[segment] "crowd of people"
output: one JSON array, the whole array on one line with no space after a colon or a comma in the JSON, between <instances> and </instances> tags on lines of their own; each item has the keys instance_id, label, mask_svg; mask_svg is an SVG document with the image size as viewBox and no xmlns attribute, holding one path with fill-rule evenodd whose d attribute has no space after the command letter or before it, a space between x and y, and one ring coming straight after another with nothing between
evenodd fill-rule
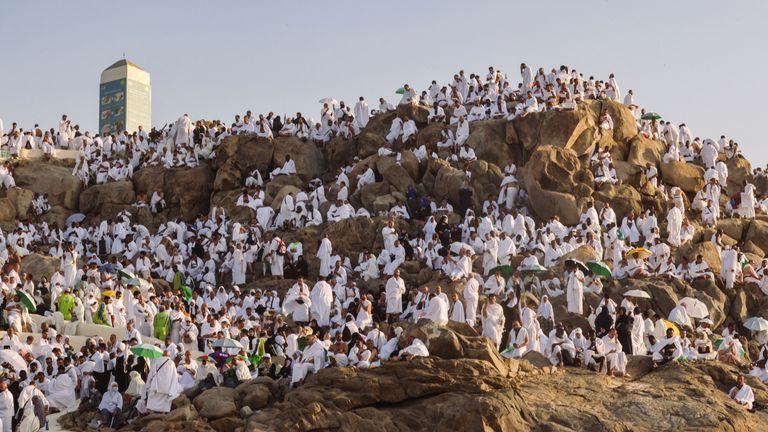
<instances>
[{"instance_id":1,"label":"crowd of people","mask_svg":"<svg viewBox=\"0 0 768 432\"><path fill-rule=\"evenodd\" d=\"M725 245L720 230L711 238L721 258L721 273L715 276L701 255L675 260L672 250L692 240L697 226L714 226L723 217L755 218L768 204L747 181L723 207L719 198L729 179L725 159L742 157L734 140L697 139L687 126L647 120L632 91L623 95L614 74L602 81L565 67L535 72L522 63L519 81L492 66L484 76L459 72L444 86L435 81L421 92L405 84L399 104L420 104L430 109L429 123L444 123L439 140L416 147L417 123L406 116L395 115L385 141L413 149L419 161L442 157L466 173L459 202L436 201L413 188L384 214L390 220L381 230L382 245L350 256L334 251L334 239L324 235L318 245L302 244L294 230L357 217L382 216L365 207L355 208L348 199L352 192L376 181L375 167L365 166L354 176L355 160L338 169L332 178L312 179L298 193L285 195L275 211L265 201L265 186L276 177L297 174L292 157L270 172L253 171L245 178L236 205L251 207L257 216L248 223L235 222L225 210L215 206L192 221L168 220L153 232L134 222L127 210L108 220L73 221L65 227L46 223L39 217L51 209L45 195L35 196L33 217L2 236L3 324L8 331L1 341L3 381L0 385L0 418L5 432L16 422L24 432L44 426L45 412L73 409L100 411L100 424L119 425L139 412L169 412L172 399L190 386L236 385L257 376L288 379L293 387L326 366L367 368L429 355L426 341L400 335L408 324L427 318L442 326L451 321L472 325L507 357L518 358L537 350L557 366L580 366L613 375L626 375L627 355L649 355L656 364L686 361L726 361L768 381L768 332L751 335L762 345L758 361L749 364L744 355L743 338L733 325L715 335L706 315L693 322L683 301L666 318L648 309L642 299L627 295L618 306L603 289L603 279L627 280L659 277L687 283L705 279L731 290L740 284L755 283L768 295L768 261L750 263L737 245ZM579 223L568 227L556 217L536 222L528 207L528 195L513 160L505 161L499 196L487 196L477 208L472 205L469 166L478 158L467 142L471 122L503 118L510 120L544 111L572 110L589 98L622 102L635 116L640 132L667 145L664 161L704 165L706 184L690 203L681 189L665 185L655 165L646 166L643 180L666 195L670 204L665 224L651 207L618 220L609 203L584 202ZM276 136L292 136L323 148L335 138L355 139L372 117L397 109L382 97L373 111L362 97L352 108L332 100L324 101L318 123L299 114L283 120L273 114L236 116L229 126L223 121L192 121L187 114L163 128L92 136L63 115L58 131L24 130L14 123L7 133L0 122L0 144L14 158L25 148L40 148L48 158L61 148L79 152L72 174L88 185L128 179L146 166L195 167L202 158L214 158L218 147L229 135L252 134L271 141ZM609 149L596 147L589 161L597 187L619 182ZM33 250L60 260L60 269L51 275L24 274L20 261ZM440 283L435 288L408 286L400 273L405 261L419 261ZM583 246L591 247L610 274L598 274L577 260L566 261L563 272L553 271L563 256ZM72 323L103 326L111 336L89 338L83 346L70 345ZM550 301L564 295L568 314L589 317L590 329L564 325ZM152 191L151 199L140 195L136 203L162 215L166 206L162 191ZM754 397L741 377L731 396L750 408ZM254 286L282 278L296 280L285 293ZM12 161L0 168L2 187L15 188ZM615 126L608 110L600 113L599 128L604 134ZM398 220L424 220L417 233L398 228ZM381 147L377 154L400 162L401 154L391 147ZM359 282L382 281L381 294L358 287ZM315 254L320 270L311 272L306 254ZM601 296L599 304L586 304L585 292ZM325 215L319 211L329 196L333 200ZM515 256L523 256L520 265L510 272ZM442 292L449 286L463 287L456 292ZM20 339L23 330L36 333Z\"/></svg>"}]
</instances>

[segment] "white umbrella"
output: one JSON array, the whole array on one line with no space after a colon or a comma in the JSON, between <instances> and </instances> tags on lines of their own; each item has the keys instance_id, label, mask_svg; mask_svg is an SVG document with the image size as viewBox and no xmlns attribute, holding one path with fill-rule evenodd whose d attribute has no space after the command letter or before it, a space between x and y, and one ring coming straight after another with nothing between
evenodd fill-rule
<instances>
[{"instance_id":1,"label":"white umbrella","mask_svg":"<svg viewBox=\"0 0 768 432\"><path fill-rule=\"evenodd\" d=\"M87 216L82 213L74 213L67 218L64 225L68 226L72 225L74 223L78 223L83 221L86 217Z\"/></svg>"},{"instance_id":2,"label":"white umbrella","mask_svg":"<svg viewBox=\"0 0 768 432\"><path fill-rule=\"evenodd\" d=\"M319 100L319 103L323 104L327 103L332 106L338 105L338 103L334 98L328 97Z\"/></svg>"},{"instance_id":3,"label":"white umbrella","mask_svg":"<svg viewBox=\"0 0 768 432\"><path fill-rule=\"evenodd\" d=\"M768 330L768 320L761 317L752 317L743 322L743 326L748 329L755 331L764 331Z\"/></svg>"},{"instance_id":4,"label":"white umbrella","mask_svg":"<svg viewBox=\"0 0 768 432\"><path fill-rule=\"evenodd\" d=\"M0 351L0 364L4 363L8 363L14 368L17 373L22 370L27 370L27 364L25 360L16 352L10 349L4 349Z\"/></svg>"},{"instance_id":5,"label":"white umbrella","mask_svg":"<svg viewBox=\"0 0 768 432\"><path fill-rule=\"evenodd\" d=\"M679 304L684 304L686 308L686 312L688 316L692 318L699 319L705 318L709 315L707 306L704 303L697 299L689 297L685 297L679 301Z\"/></svg>"},{"instance_id":6,"label":"white umbrella","mask_svg":"<svg viewBox=\"0 0 768 432\"><path fill-rule=\"evenodd\" d=\"M218 339L213 342L212 347L220 347L224 349L234 348L243 349L243 345L238 341L233 339L227 338Z\"/></svg>"},{"instance_id":7,"label":"white umbrella","mask_svg":"<svg viewBox=\"0 0 768 432\"><path fill-rule=\"evenodd\" d=\"M450 251L455 254L459 254L461 250L466 249L470 251L474 256L475 252L471 245L461 242L455 242L450 245Z\"/></svg>"},{"instance_id":8,"label":"white umbrella","mask_svg":"<svg viewBox=\"0 0 768 432\"><path fill-rule=\"evenodd\" d=\"M652 297L646 292L638 289L634 289L626 292L622 295L625 297L644 298L649 299Z\"/></svg>"}]
</instances>

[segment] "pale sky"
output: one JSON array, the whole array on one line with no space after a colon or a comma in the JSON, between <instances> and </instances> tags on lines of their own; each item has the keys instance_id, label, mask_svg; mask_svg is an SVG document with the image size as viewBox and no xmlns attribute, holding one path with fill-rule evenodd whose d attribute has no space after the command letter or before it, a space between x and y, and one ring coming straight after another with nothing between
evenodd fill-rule
<instances>
[{"instance_id":1,"label":"pale sky","mask_svg":"<svg viewBox=\"0 0 768 432\"><path fill-rule=\"evenodd\" d=\"M674 123L686 122L696 136L716 138L723 134L738 141L753 165L768 163L768 150L763 142L764 115L768 92L758 81L767 68L768 2L762 1L528 1L354 1L230 2L133 0L129 2L79 1L3 1L0 34L3 46L0 68L0 115L7 130L14 120L27 130L37 123L46 128L53 127L64 112L85 130L97 131L100 72L124 55L152 74L152 123L159 127L186 112L193 118L222 119L229 123L235 114L272 111L280 115L301 111L306 117L319 117L318 99L329 96L352 104L362 95L373 105L380 95L395 103L394 90L407 82L422 91L433 78L445 85L456 71L484 73L491 64L519 81L519 63L549 69L565 63L588 76L606 79L614 71L623 93L633 88L637 102Z\"/></svg>"}]
</instances>

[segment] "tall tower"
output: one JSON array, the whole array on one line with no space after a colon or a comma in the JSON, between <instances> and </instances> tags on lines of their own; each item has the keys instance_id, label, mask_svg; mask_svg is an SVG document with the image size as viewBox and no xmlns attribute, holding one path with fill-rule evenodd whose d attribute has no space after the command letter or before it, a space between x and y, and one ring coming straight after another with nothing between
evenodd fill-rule
<instances>
[{"instance_id":1,"label":"tall tower","mask_svg":"<svg viewBox=\"0 0 768 432\"><path fill-rule=\"evenodd\" d=\"M100 81L99 124L99 134L112 133L120 133L126 130L130 132L137 131L140 124L147 133L151 128L151 97L150 74L127 59L123 59L116 62L102 72Z\"/></svg>"}]
</instances>

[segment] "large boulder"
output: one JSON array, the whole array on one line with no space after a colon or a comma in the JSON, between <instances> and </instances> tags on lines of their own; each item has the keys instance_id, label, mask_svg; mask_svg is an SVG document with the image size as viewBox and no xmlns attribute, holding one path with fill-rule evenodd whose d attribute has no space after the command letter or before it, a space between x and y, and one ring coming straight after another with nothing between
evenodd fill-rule
<instances>
[{"instance_id":1,"label":"large boulder","mask_svg":"<svg viewBox=\"0 0 768 432\"><path fill-rule=\"evenodd\" d=\"M528 115L524 117L519 117L506 124L506 141L513 146L520 146L526 150L531 151L540 146L548 145L570 149L578 156L587 155L592 148L597 134L596 117L585 105L579 104L576 110L552 110Z\"/></svg>"},{"instance_id":2,"label":"large boulder","mask_svg":"<svg viewBox=\"0 0 768 432\"><path fill-rule=\"evenodd\" d=\"M146 193L149 198L154 191L164 191L167 206L166 215L170 218L179 217L186 221L194 220L200 214L208 213L210 205L210 200L215 173L208 162L204 162L193 168L180 168L166 169L162 167L156 167L144 168L134 173L133 180L136 193Z\"/></svg>"},{"instance_id":3,"label":"large boulder","mask_svg":"<svg viewBox=\"0 0 768 432\"><path fill-rule=\"evenodd\" d=\"M619 221L633 211L637 214L641 214L643 207L641 194L634 188L626 184L617 185L607 184L594 192L595 201L608 202L614 210Z\"/></svg>"},{"instance_id":4,"label":"large boulder","mask_svg":"<svg viewBox=\"0 0 768 432\"><path fill-rule=\"evenodd\" d=\"M402 118L407 117L414 120L417 124L422 125L426 125L428 120L429 111L429 107L427 106L416 103L410 103L408 104L398 104L396 110L398 115Z\"/></svg>"},{"instance_id":5,"label":"large boulder","mask_svg":"<svg viewBox=\"0 0 768 432\"><path fill-rule=\"evenodd\" d=\"M273 199L270 205L276 212L279 212L282 202L286 195L291 194L295 197L301 190L294 186L290 185L285 185L287 186L283 186Z\"/></svg>"},{"instance_id":6,"label":"large boulder","mask_svg":"<svg viewBox=\"0 0 768 432\"><path fill-rule=\"evenodd\" d=\"M234 390L226 387L216 387L203 392L193 400L194 407L198 410L200 416L204 417L210 420L227 417L235 415L237 411L237 407L234 400Z\"/></svg>"},{"instance_id":7,"label":"large boulder","mask_svg":"<svg viewBox=\"0 0 768 432\"><path fill-rule=\"evenodd\" d=\"M325 158L323 154L314 143L308 141L304 142L294 137L276 137L274 140L274 149L272 155L272 167L284 166L286 156L290 155L296 166L297 175L305 181L308 181L321 175L325 172L326 168Z\"/></svg>"},{"instance_id":8,"label":"large boulder","mask_svg":"<svg viewBox=\"0 0 768 432\"><path fill-rule=\"evenodd\" d=\"M644 167L648 164L658 166L662 161L665 150L663 143L657 140L646 138L640 133L629 141L629 153L627 161L628 163L639 166Z\"/></svg>"},{"instance_id":9,"label":"large boulder","mask_svg":"<svg viewBox=\"0 0 768 432\"><path fill-rule=\"evenodd\" d=\"M272 393L268 385L258 380L253 379L245 382L236 387L234 391L234 399L239 408L246 406L255 411L256 410L261 409L268 405L271 399L273 399Z\"/></svg>"},{"instance_id":10,"label":"large boulder","mask_svg":"<svg viewBox=\"0 0 768 432\"><path fill-rule=\"evenodd\" d=\"M565 225L573 225L579 222L579 206L572 192L578 183L574 177L580 168L580 163L574 152L568 149L548 145L535 148L525 168L524 175L524 182L529 195L529 200L532 210L541 218L548 218L552 216L558 216Z\"/></svg>"},{"instance_id":11,"label":"large boulder","mask_svg":"<svg viewBox=\"0 0 768 432\"><path fill-rule=\"evenodd\" d=\"M546 190L541 187L538 183L530 183L527 187L529 198L529 202L532 209L540 219L548 219L553 216L558 216L561 222L568 226L578 224L580 216L580 208L574 195L566 193Z\"/></svg>"},{"instance_id":12,"label":"large boulder","mask_svg":"<svg viewBox=\"0 0 768 432\"><path fill-rule=\"evenodd\" d=\"M385 181L397 190L403 193L407 192L409 186L415 186L415 182L403 166L397 163L395 157L380 157L376 163L376 170L381 174Z\"/></svg>"},{"instance_id":13,"label":"large boulder","mask_svg":"<svg viewBox=\"0 0 768 432\"><path fill-rule=\"evenodd\" d=\"M16 220L17 214L16 208L10 198L4 197L6 198L0 198L0 222L12 222Z\"/></svg>"},{"instance_id":14,"label":"large boulder","mask_svg":"<svg viewBox=\"0 0 768 432\"><path fill-rule=\"evenodd\" d=\"M50 278L52 274L59 270L60 266L60 260L50 256L37 253L32 253L22 258L20 266L20 270L25 273L33 275L33 279L38 282L42 276L43 277Z\"/></svg>"},{"instance_id":15,"label":"large boulder","mask_svg":"<svg viewBox=\"0 0 768 432\"><path fill-rule=\"evenodd\" d=\"M216 173L213 185L213 190L217 191L230 190L242 187L244 184L243 174L240 169L236 159L226 159L219 167Z\"/></svg>"},{"instance_id":16,"label":"large boulder","mask_svg":"<svg viewBox=\"0 0 768 432\"><path fill-rule=\"evenodd\" d=\"M725 161L728 171L727 187L729 191L738 191L743 190L744 182L751 179L751 175L752 171L750 162L746 159L742 157L735 157L737 158L726 159Z\"/></svg>"},{"instance_id":17,"label":"large boulder","mask_svg":"<svg viewBox=\"0 0 768 432\"><path fill-rule=\"evenodd\" d=\"M676 262L680 262L683 257L687 257L692 262L697 256L701 254L704 260L715 275L719 276L721 268L721 260L715 245L709 241L705 241L705 242L693 244L689 242L679 248L676 253Z\"/></svg>"},{"instance_id":18,"label":"large boulder","mask_svg":"<svg viewBox=\"0 0 768 432\"><path fill-rule=\"evenodd\" d=\"M72 169L39 161L32 162L19 164L14 171L14 178L18 187L31 190L36 193L48 194L48 198L51 205L59 205L71 210L78 210L79 206L79 197L82 187L82 182L71 174Z\"/></svg>"},{"instance_id":19,"label":"large boulder","mask_svg":"<svg viewBox=\"0 0 768 432\"><path fill-rule=\"evenodd\" d=\"M673 162L661 164L661 176L664 182L672 186L676 186L688 193L695 193L704 186L704 170L702 167L682 161L673 161Z\"/></svg>"},{"instance_id":20,"label":"large boulder","mask_svg":"<svg viewBox=\"0 0 768 432\"><path fill-rule=\"evenodd\" d=\"M16 210L16 218L22 220L23 220L35 215L31 210L31 204L35 194L30 189L14 188L8 189L6 193L8 198L14 206Z\"/></svg>"},{"instance_id":21,"label":"large boulder","mask_svg":"<svg viewBox=\"0 0 768 432\"><path fill-rule=\"evenodd\" d=\"M499 165L504 165L510 157L510 152L507 144L505 140L505 129L508 122L504 119L497 120L477 121L470 123L470 135L466 142L475 152L478 159Z\"/></svg>"},{"instance_id":22,"label":"large boulder","mask_svg":"<svg viewBox=\"0 0 768 432\"><path fill-rule=\"evenodd\" d=\"M617 143L624 143L635 137L638 133L637 122L631 111L622 103L614 101L604 100L600 101L587 101L592 112L599 117L603 110L607 110L612 119L614 124L613 134L613 140Z\"/></svg>"},{"instance_id":23,"label":"large boulder","mask_svg":"<svg viewBox=\"0 0 768 432\"><path fill-rule=\"evenodd\" d=\"M754 243L758 247L764 251L768 251L768 222L763 221L755 219L749 223L748 230L746 235L746 239Z\"/></svg>"},{"instance_id":24,"label":"large boulder","mask_svg":"<svg viewBox=\"0 0 768 432\"><path fill-rule=\"evenodd\" d=\"M217 166L223 165L226 160L233 159L237 161L243 175L250 173L253 169L257 169L261 172L262 176L266 176L271 169L274 149L273 144L266 139L257 137L255 134L244 134L226 137L216 150Z\"/></svg>"},{"instance_id":25,"label":"large boulder","mask_svg":"<svg viewBox=\"0 0 768 432\"><path fill-rule=\"evenodd\" d=\"M105 204L129 205L135 202L136 196L134 192L132 181L117 181L92 186L84 190L80 196L80 210L82 213L100 216L102 208Z\"/></svg>"}]
</instances>

